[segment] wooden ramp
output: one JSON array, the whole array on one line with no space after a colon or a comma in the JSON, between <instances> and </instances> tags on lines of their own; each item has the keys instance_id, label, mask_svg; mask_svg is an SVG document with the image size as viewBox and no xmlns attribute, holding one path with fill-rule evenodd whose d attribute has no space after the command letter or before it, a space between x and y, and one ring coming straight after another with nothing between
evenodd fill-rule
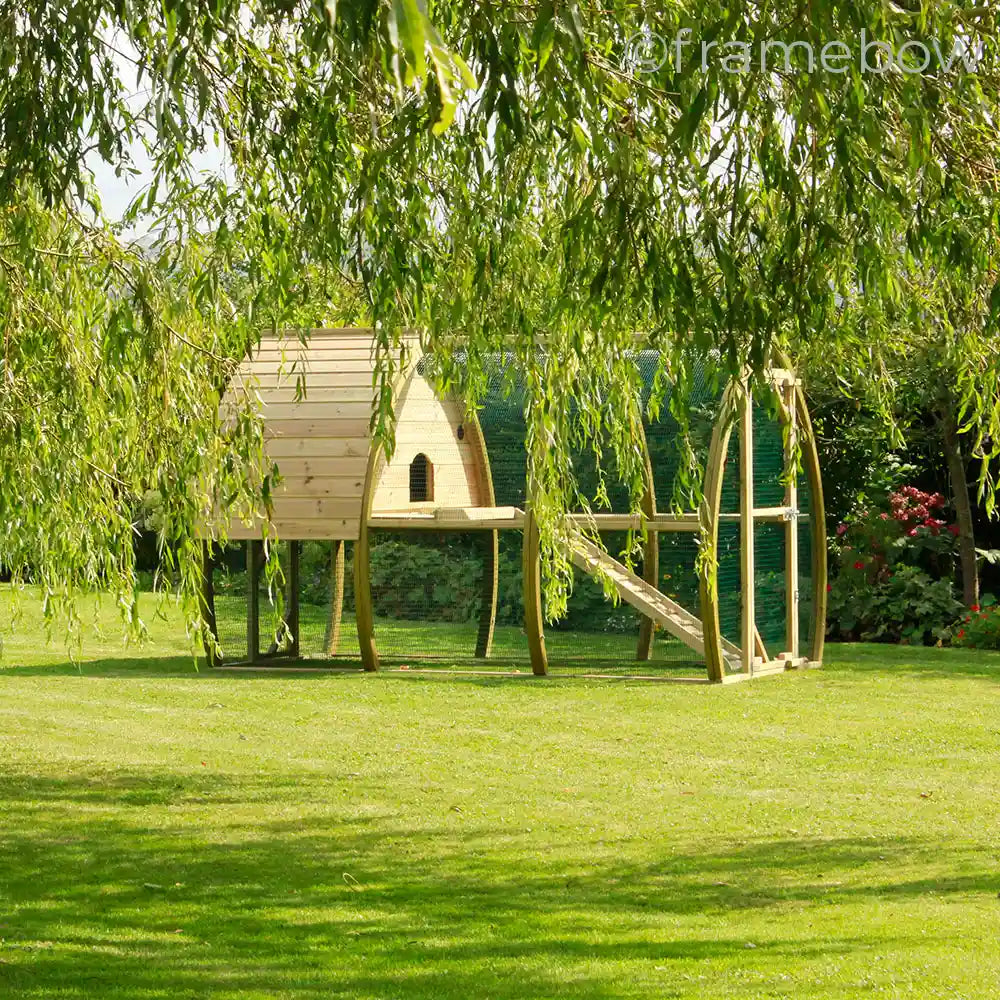
<instances>
[{"instance_id":1,"label":"wooden ramp","mask_svg":"<svg viewBox=\"0 0 1000 1000\"><path fill-rule=\"evenodd\" d=\"M704 655L704 634L700 619L642 579L581 535L575 534L570 541L573 564L591 575L607 574L621 598L697 653ZM723 639L723 655L730 670L740 670L740 655L738 647Z\"/></svg>"}]
</instances>

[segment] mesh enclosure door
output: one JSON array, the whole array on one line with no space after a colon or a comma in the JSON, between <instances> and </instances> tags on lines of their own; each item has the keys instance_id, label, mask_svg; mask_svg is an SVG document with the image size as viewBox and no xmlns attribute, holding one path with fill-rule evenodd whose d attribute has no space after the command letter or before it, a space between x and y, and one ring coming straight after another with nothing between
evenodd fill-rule
<instances>
[{"instance_id":1,"label":"mesh enclosure door","mask_svg":"<svg viewBox=\"0 0 1000 1000\"><path fill-rule=\"evenodd\" d=\"M812 515L812 496L805 476L800 476L798 499L799 516L798 531L798 574L796 584L798 591L798 600L800 655L811 656L814 637L814 587L812 559L813 555L812 532L813 528Z\"/></svg>"},{"instance_id":2,"label":"mesh enclosure door","mask_svg":"<svg viewBox=\"0 0 1000 1000\"><path fill-rule=\"evenodd\" d=\"M757 629L770 659L776 659L779 653L787 649L786 626L786 613L787 605L785 553L786 530L784 522L758 522L754 526L754 572L755 618Z\"/></svg>"}]
</instances>

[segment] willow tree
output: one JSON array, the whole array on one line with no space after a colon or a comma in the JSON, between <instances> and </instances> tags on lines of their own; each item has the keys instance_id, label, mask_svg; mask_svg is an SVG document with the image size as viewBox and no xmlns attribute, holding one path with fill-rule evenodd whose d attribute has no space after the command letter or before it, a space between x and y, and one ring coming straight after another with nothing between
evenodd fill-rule
<instances>
[{"instance_id":1,"label":"willow tree","mask_svg":"<svg viewBox=\"0 0 1000 1000\"><path fill-rule=\"evenodd\" d=\"M947 267L964 297L988 300L996 252L982 234L996 229L998 198L990 167L999 100L995 11L946 0L927 2L722 0L470 3L465 0L162 0L39 0L28 8L0 2L0 297L5 343L0 382L0 562L16 573L30 571L55 595L98 584L115 590L128 610L132 581L130 533L143 503L193 591L194 529L217 521L220 508L266 502L268 481L252 412L222 433L214 407L219 387L262 326L363 320L377 326L387 381L404 328L419 328L429 349L463 347L464 367L440 375L480 387L483 357L501 347L516 354L527 378L529 465L555 614L569 573L558 542L559 514L574 494L570 443L610 448L638 503L640 471L626 432L640 417L634 345L659 348L679 420L694 357L723 377L761 371L773 347L839 343L859 329L843 302L863 287L865 322L878 328L898 308L910 273ZM157 246L140 252L103 221L86 167L98 157L126 174L137 146L152 161L151 180L126 221L132 228L156 224ZM862 37L884 39L900 62L866 71L858 52ZM997 401L969 390L962 399L968 419L995 419ZM225 169L201 177L194 168L207 145L223 150ZM854 56L832 67L815 65L816 54L838 39ZM388 433L385 407L378 408L378 432Z\"/></svg>"}]
</instances>

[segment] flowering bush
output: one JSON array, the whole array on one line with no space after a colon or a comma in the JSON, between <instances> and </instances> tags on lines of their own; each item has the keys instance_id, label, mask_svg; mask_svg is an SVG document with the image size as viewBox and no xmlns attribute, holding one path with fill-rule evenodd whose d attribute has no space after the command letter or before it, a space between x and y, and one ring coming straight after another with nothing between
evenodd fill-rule
<instances>
[{"instance_id":1,"label":"flowering bush","mask_svg":"<svg viewBox=\"0 0 1000 1000\"><path fill-rule=\"evenodd\" d=\"M1000 609L992 595L985 595L982 605L973 605L959 622L952 639L953 645L970 649L1000 649Z\"/></svg>"},{"instance_id":2,"label":"flowering bush","mask_svg":"<svg viewBox=\"0 0 1000 1000\"><path fill-rule=\"evenodd\" d=\"M929 494L908 486L888 493L882 510L864 510L838 526L832 547L834 572L828 603L829 636L851 640L898 641L931 643L949 638L951 626L963 609L956 597L952 581L955 569L957 528L942 516L947 502L940 493Z\"/></svg>"}]
</instances>

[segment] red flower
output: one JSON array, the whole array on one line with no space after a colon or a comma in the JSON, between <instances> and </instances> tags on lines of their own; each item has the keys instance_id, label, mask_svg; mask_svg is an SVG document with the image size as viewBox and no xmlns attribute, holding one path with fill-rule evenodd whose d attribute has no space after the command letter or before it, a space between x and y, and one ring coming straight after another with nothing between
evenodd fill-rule
<instances>
[{"instance_id":1,"label":"red flower","mask_svg":"<svg viewBox=\"0 0 1000 1000\"><path fill-rule=\"evenodd\" d=\"M980 605L978 604L974 604L970 606L970 610L976 612L980 611Z\"/></svg>"},{"instance_id":2,"label":"red flower","mask_svg":"<svg viewBox=\"0 0 1000 1000\"><path fill-rule=\"evenodd\" d=\"M828 583L826 588L828 593L832 591L832 585Z\"/></svg>"},{"instance_id":3,"label":"red flower","mask_svg":"<svg viewBox=\"0 0 1000 1000\"><path fill-rule=\"evenodd\" d=\"M917 534L917 529L915 528L911 528L907 533L908 537L915 537Z\"/></svg>"},{"instance_id":4,"label":"red flower","mask_svg":"<svg viewBox=\"0 0 1000 1000\"><path fill-rule=\"evenodd\" d=\"M966 634L964 629L961 629L957 634L957 639L962 639L965 635Z\"/></svg>"},{"instance_id":5,"label":"red flower","mask_svg":"<svg viewBox=\"0 0 1000 1000\"><path fill-rule=\"evenodd\" d=\"M854 563L854 570L863 570L865 567L865 563L859 560Z\"/></svg>"},{"instance_id":6,"label":"red flower","mask_svg":"<svg viewBox=\"0 0 1000 1000\"><path fill-rule=\"evenodd\" d=\"M956 524L950 524L947 529L953 536L958 537L960 533L960 527Z\"/></svg>"}]
</instances>

